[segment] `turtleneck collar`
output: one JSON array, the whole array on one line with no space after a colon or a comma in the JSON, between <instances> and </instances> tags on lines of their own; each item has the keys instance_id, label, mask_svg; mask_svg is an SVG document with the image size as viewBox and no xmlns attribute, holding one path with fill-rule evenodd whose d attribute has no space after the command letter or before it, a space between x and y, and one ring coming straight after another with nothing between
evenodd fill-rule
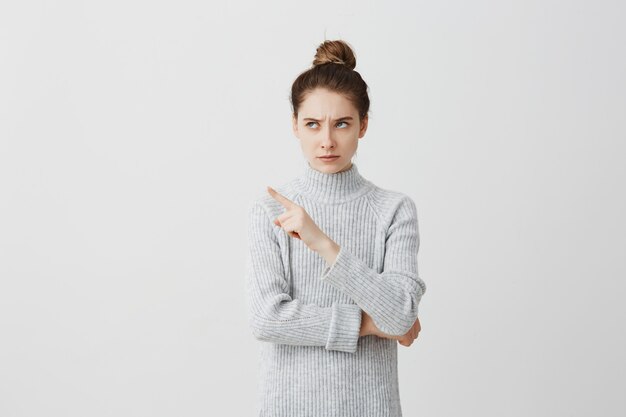
<instances>
[{"instance_id":1,"label":"turtleneck collar","mask_svg":"<svg viewBox=\"0 0 626 417\"><path fill-rule=\"evenodd\" d=\"M307 160L303 171L297 182L299 190L303 195L313 200L324 203L340 203L354 199L364 194L370 189L373 184L362 176L359 172L356 164L353 161L350 168L344 171L335 173L325 173L312 168Z\"/></svg>"}]
</instances>

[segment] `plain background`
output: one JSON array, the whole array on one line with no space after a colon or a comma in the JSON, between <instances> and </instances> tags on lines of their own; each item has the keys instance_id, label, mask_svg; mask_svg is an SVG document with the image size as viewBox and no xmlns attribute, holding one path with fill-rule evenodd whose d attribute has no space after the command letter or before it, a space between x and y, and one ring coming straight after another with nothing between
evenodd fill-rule
<instances>
[{"instance_id":1,"label":"plain background","mask_svg":"<svg viewBox=\"0 0 626 417\"><path fill-rule=\"evenodd\" d=\"M355 48L358 70L370 86L370 125L354 160L363 175L378 185L410 194L417 204L420 229L419 273L429 286L420 306L421 335L411 348L398 346L402 408L405 416L622 416L626 414L625 255L626 70L623 1L514 1L373 2L361 1L277 2L127 1L3 1L0 13L0 416L254 416L259 343L248 328L243 286L246 249L246 215L249 202L268 185L276 186L300 174L305 161L290 125L289 90L295 77L310 66L317 45L325 39L343 38Z\"/></svg>"}]
</instances>

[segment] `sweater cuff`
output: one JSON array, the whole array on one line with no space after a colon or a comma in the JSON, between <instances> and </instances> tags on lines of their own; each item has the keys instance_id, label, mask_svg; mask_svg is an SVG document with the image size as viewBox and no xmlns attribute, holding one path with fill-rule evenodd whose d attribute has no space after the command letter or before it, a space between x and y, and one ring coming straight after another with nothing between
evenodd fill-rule
<instances>
[{"instance_id":1,"label":"sweater cuff","mask_svg":"<svg viewBox=\"0 0 626 417\"><path fill-rule=\"evenodd\" d=\"M321 275L321 280L327 282L340 290L345 291L346 287L351 287L361 285L366 285L367 277L373 273L372 269L367 266L362 260L358 258L343 246L341 246L333 264L325 268ZM361 283L354 282L354 280L361 280Z\"/></svg>"},{"instance_id":2,"label":"sweater cuff","mask_svg":"<svg viewBox=\"0 0 626 417\"><path fill-rule=\"evenodd\" d=\"M356 353L360 332L362 316L362 310L357 304L348 304L334 303L332 306L332 313L328 339L326 345L326 350L336 350L351 353Z\"/></svg>"}]
</instances>

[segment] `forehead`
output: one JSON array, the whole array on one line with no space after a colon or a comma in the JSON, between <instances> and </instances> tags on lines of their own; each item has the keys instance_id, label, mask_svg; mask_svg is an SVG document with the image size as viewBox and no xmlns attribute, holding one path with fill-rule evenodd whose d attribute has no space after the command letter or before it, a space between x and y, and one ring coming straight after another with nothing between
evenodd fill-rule
<instances>
[{"instance_id":1,"label":"forehead","mask_svg":"<svg viewBox=\"0 0 626 417\"><path fill-rule=\"evenodd\" d=\"M355 116L358 112L353 103L344 96L338 93L324 89L319 88L308 93L300 106L298 114L300 118L309 117L317 119L332 118L336 118L348 116Z\"/></svg>"}]
</instances>

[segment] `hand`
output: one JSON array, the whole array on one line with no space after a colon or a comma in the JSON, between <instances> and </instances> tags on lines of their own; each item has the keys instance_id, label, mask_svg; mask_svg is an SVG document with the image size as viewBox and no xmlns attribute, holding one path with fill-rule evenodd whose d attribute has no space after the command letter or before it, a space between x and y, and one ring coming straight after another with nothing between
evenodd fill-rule
<instances>
[{"instance_id":1,"label":"hand","mask_svg":"<svg viewBox=\"0 0 626 417\"><path fill-rule=\"evenodd\" d=\"M418 336L420 331L421 331L421 326L418 318L414 323L411 329L404 335L397 339L399 343L405 346L409 347Z\"/></svg>"},{"instance_id":2,"label":"hand","mask_svg":"<svg viewBox=\"0 0 626 417\"><path fill-rule=\"evenodd\" d=\"M329 242L329 237L318 227L305 210L305 209L282 195L268 185L267 189L269 194L287 210L274 220L274 224L284 229L290 236L301 240L312 250L317 251Z\"/></svg>"}]
</instances>

